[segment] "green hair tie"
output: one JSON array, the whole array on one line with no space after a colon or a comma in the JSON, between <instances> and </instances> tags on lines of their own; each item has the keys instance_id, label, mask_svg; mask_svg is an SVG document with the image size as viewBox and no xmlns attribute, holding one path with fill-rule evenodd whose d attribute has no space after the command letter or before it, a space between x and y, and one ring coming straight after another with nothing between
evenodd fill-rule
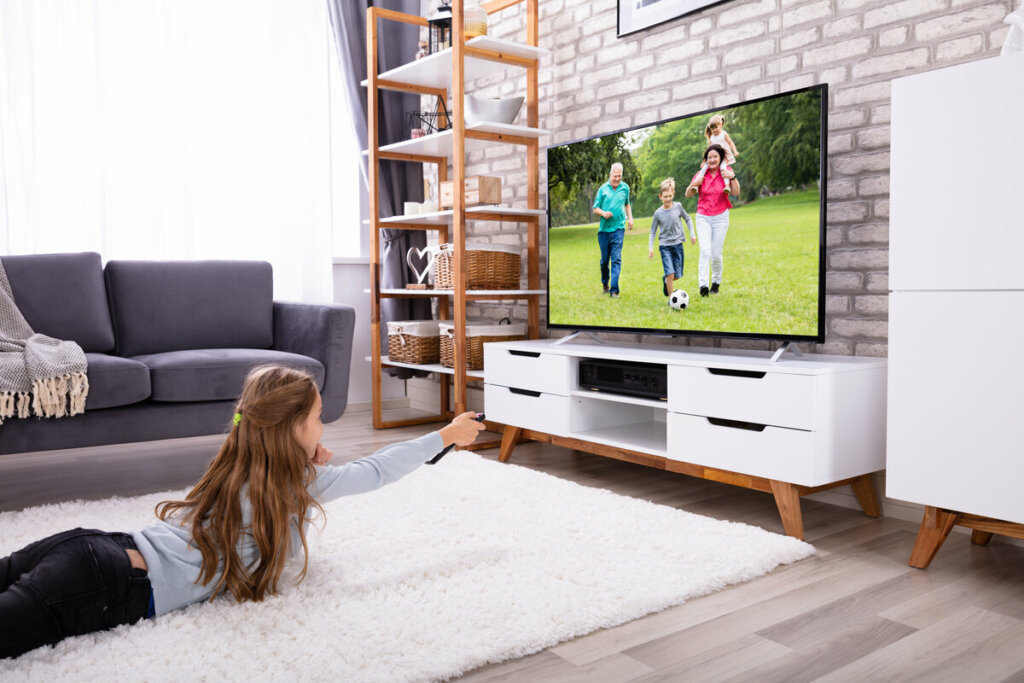
<instances>
[{"instance_id":1,"label":"green hair tie","mask_svg":"<svg viewBox=\"0 0 1024 683\"><path fill-rule=\"evenodd\" d=\"M233 422L235 426L239 425L240 422L243 416L239 413L235 413L234 415Z\"/></svg>"}]
</instances>

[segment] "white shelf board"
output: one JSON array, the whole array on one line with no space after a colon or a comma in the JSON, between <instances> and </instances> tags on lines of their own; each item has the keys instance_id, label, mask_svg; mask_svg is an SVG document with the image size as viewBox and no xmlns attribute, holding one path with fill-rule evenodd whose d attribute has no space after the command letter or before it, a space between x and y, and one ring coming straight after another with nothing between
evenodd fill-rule
<instances>
[{"instance_id":1,"label":"white shelf board","mask_svg":"<svg viewBox=\"0 0 1024 683\"><path fill-rule=\"evenodd\" d=\"M610 392L594 391L585 389L572 391L571 396L587 399L609 401L622 404L623 403L646 406L664 410L667 410L667 401L625 395L615 394Z\"/></svg>"},{"instance_id":2,"label":"white shelf board","mask_svg":"<svg viewBox=\"0 0 1024 683\"><path fill-rule=\"evenodd\" d=\"M379 219L382 224L397 223L413 223L435 225L451 225L453 221L453 210L448 210L428 213L397 216ZM546 211L542 209L534 209L480 205L466 208L467 218L472 218L474 214L499 214L512 218L528 216L541 216L546 215Z\"/></svg>"},{"instance_id":3,"label":"white shelf board","mask_svg":"<svg viewBox=\"0 0 1024 683\"><path fill-rule=\"evenodd\" d=\"M452 48L448 48L379 74L377 79L432 88L450 88L452 76ZM466 42L466 46L526 59L538 59L545 55L550 54L550 50L487 36L479 36ZM520 65L493 61L466 54L464 62L465 81L468 83L510 67L524 68ZM369 83L367 78L361 82L364 87Z\"/></svg>"},{"instance_id":4,"label":"white shelf board","mask_svg":"<svg viewBox=\"0 0 1024 683\"><path fill-rule=\"evenodd\" d=\"M452 146L453 130L447 130L416 138L405 140L380 147L378 151L413 155L450 157L452 153ZM494 122L483 122L466 126L467 131L507 135L529 138L536 138L550 134L550 130L510 124L505 124ZM495 144L490 141L467 138L465 142L467 148L485 146ZM368 150L364 150L362 155L368 155Z\"/></svg>"},{"instance_id":5,"label":"white shelf board","mask_svg":"<svg viewBox=\"0 0 1024 683\"><path fill-rule=\"evenodd\" d=\"M504 296L510 295L521 296L543 295L547 290L540 289L534 290L467 290L466 295L475 297ZM403 289L381 289L380 294L396 294L405 295L413 297L420 296L445 296L452 297L455 293L451 290L437 290L433 289L423 290ZM370 294L370 289L363 289L364 293Z\"/></svg>"},{"instance_id":6,"label":"white shelf board","mask_svg":"<svg viewBox=\"0 0 1024 683\"><path fill-rule=\"evenodd\" d=\"M568 437L661 456L667 456L667 432L666 423L654 421L644 421L642 422L619 425L577 432L569 432Z\"/></svg>"},{"instance_id":7,"label":"white shelf board","mask_svg":"<svg viewBox=\"0 0 1024 683\"><path fill-rule=\"evenodd\" d=\"M381 356L381 364L393 367L400 367L429 372L453 375L455 374L454 368L450 368L439 364L414 364L395 361L391 361L387 356ZM483 379L483 370L467 370L467 377ZM365 359L369 361L370 357Z\"/></svg>"}]
</instances>

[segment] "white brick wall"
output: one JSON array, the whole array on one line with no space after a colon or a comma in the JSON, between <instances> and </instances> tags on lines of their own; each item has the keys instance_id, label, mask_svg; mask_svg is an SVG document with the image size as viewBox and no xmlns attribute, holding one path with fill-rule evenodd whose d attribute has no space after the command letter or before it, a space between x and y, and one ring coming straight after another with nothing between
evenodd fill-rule
<instances>
[{"instance_id":1,"label":"white brick wall","mask_svg":"<svg viewBox=\"0 0 1024 683\"><path fill-rule=\"evenodd\" d=\"M1014 8L1014 0L732 0L621 39L616 37L616 3L612 0L540 0L540 44L554 53L541 61L540 126L554 131L541 145L560 143L818 83L830 85L826 290L826 344L812 351L861 355L886 355L887 327L890 79L998 54L1007 31L1001 20ZM472 158L469 173L503 176L505 200L525 204L525 166L519 160L516 152L489 150ZM525 41L523 4L492 16L492 36ZM525 230L516 234L512 225L474 224L470 229L486 238L525 245ZM526 306L473 304L470 314L475 317L526 319ZM488 83L482 93L496 95L523 91L526 82L520 71L510 71L507 77ZM694 338L675 343L770 348L775 344ZM542 151L541 197L546 193ZM636 339L630 335L608 335L613 339Z\"/></svg>"}]
</instances>

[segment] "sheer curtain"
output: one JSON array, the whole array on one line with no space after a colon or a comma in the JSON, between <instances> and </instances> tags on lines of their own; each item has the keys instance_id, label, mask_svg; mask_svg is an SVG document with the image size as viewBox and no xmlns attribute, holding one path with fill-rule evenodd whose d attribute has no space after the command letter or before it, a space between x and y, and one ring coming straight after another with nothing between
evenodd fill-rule
<instances>
[{"instance_id":1,"label":"sheer curtain","mask_svg":"<svg viewBox=\"0 0 1024 683\"><path fill-rule=\"evenodd\" d=\"M276 299L328 301L333 297L331 274L331 144L328 93L328 18L324 0L104 0L96 3L60 0L3 0L0 4L0 254L92 250L108 259L265 259L274 265Z\"/></svg>"}]
</instances>

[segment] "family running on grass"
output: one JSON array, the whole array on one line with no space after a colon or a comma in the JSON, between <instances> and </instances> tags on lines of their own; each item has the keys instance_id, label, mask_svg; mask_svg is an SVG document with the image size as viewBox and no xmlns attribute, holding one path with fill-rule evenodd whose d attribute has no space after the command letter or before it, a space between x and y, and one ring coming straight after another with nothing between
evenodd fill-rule
<instances>
[{"instance_id":1,"label":"family running on grass","mask_svg":"<svg viewBox=\"0 0 1024 683\"><path fill-rule=\"evenodd\" d=\"M739 154L732 139L724 129L724 117L717 115L711 117L705 129L708 145L704 152L700 170L693 177L685 192L685 198L698 193L696 226L679 202L674 202L675 180L667 177L660 185L659 195L662 205L655 211L651 225L649 243L649 258L654 259L654 241L660 229L659 247L664 274L662 291L668 297L674 290L674 281L683 277L685 234L681 225L684 220L689 228L691 244L699 242L700 251L698 269L700 294L703 298L720 291L723 271L723 248L729 225L730 194L739 194L740 188L733 167ZM621 270L621 255L626 223L631 230L634 224L628 184L622 181L622 164L616 163L611 166L608 181L597 190L592 212L600 218L598 231L601 277L604 292L614 298L619 298L619 278Z\"/></svg>"}]
</instances>

